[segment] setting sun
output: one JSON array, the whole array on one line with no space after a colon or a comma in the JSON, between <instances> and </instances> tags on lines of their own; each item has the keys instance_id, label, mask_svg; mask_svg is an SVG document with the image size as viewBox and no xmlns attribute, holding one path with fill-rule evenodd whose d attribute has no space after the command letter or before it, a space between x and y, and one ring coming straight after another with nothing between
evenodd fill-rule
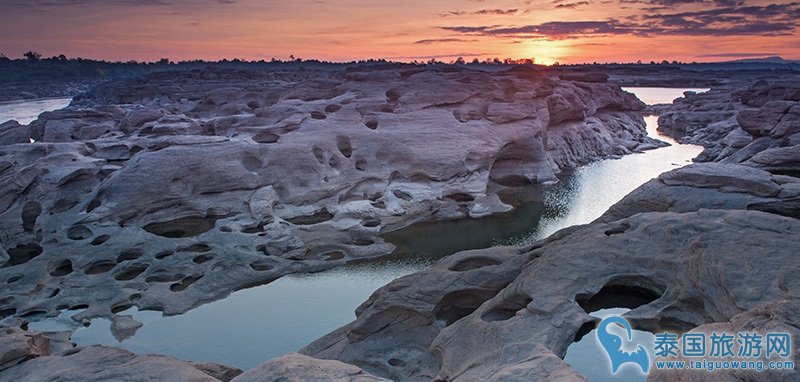
<instances>
[{"instance_id":1,"label":"setting sun","mask_svg":"<svg viewBox=\"0 0 800 382\"><path fill-rule=\"evenodd\" d=\"M512 52L514 56L534 58L537 64L548 65L552 65L558 62L564 62L571 50L569 42L565 41L535 41L531 42L521 42L521 48L513 52Z\"/></svg>"}]
</instances>

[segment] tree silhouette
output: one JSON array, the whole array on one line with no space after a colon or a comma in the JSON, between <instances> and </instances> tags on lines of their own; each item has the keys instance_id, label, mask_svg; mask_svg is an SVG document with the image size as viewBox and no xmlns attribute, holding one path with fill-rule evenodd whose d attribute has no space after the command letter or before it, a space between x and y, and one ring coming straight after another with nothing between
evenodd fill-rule
<instances>
[{"instance_id":1,"label":"tree silhouette","mask_svg":"<svg viewBox=\"0 0 800 382\"><path fill-rule=\"evenodd\" d=\"M41 57L41 54L37 52L33 51L29 51L23 54L23 56L29 61L39 61Z\"/></svg>"}]
</instances>

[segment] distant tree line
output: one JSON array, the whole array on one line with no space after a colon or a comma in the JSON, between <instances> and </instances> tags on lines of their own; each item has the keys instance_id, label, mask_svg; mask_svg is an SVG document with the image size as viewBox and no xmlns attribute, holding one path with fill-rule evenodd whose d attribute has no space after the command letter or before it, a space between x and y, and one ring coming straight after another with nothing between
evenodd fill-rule
<instances>
[{"instance_id":1,"label":"distant tree line","mask_svg":"<svg viewBox=\"0 0 800 382\"><path fill-rule=\"evenodd\" d=\"M197 69L212 66L221 66L227 68L254 69L281 69L286 66L312 68L320 68L364 64L443 65L518 65L539 66L534 58L513 59L487 58L480 60L476 58L470 61L460 57L445 62L434 58L423 61L399 62L382 59L357 60L346 62L335 62L312 59L302 59L291 54L287 60L273 58L269 60L222 59L218 61L188 60L174 62L166 58L151 62L131 60L127 61L112 61L78 58L69 58L62 54L48 58L43 57L40 53L31 50L23 54L23 58L13 60L0 52L0 85L27 86L39 84L70 83L94 83L105 80L130 77L158 71ZM556 62L551 66L558 67L604 66L639 66L646 67L652 65L710 65L675 61L663 60L659 62L653 61L646 63L639 61L632 63L604 63L560 64Z\"/></svg>"}]
</instances>

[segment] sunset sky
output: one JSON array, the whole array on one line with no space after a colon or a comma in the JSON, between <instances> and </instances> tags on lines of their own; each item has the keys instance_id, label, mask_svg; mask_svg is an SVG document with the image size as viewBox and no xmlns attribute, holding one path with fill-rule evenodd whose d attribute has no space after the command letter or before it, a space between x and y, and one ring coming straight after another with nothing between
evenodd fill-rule
<instances>
[{"instance_id":1,"label":"sunset sky","mask_svg":"<svg viewBox=\"0 0 800 382\"><path fill-rule=\"evenodd\" d=\"M305 0L283 1L229 0L0 0L0 52L10 57L20 57L24 51L35 50L46 56L59 55L119 60L155 60L164 57L174 60L235 58L262 59L296 57L343 61L367 58L384 58L403 61L424 60L433 57L446 61L462 56L466 59L494 57L535 58L539 63L624 62L657 60L712 61L778 55L788 59L800 59L800 33L796 20L800 19L800 2L767 0L534 0L527 1L455 0L434 1L426 0Z\"/></svg>"}]
</instances>

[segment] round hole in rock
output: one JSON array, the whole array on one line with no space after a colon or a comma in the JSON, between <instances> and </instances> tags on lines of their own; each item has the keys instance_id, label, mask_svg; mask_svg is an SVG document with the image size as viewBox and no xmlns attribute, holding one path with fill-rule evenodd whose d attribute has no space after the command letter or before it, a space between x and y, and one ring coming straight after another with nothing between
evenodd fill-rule
<instances>
[{"instance_id":1,"label":"round hole in rock","mask_svg":"<svg viewBox=\"0 0 800 382\"><path fill-rule=\"evenodd\" d=\"M373 130L377 129L378 125L378 121L376 120L370 120L364 122L365 126Z\"/></svg>"},{"instance_id":2,"label":"round hole in rock","mask_svg":"<svg viewBox=\"0 0 800 382\"><path fill-rule=\"evenodd\" d=\"M520 311L526 308L528 304L532 301L532 298L523 294L515 294L508 297L504 297L500 303L490 309L481 316L482 320L489 322L504 321L512 318Z\"/></svg>"},{"instance_id":3,"label":"round hole in rock","mask_svg":"<svg viewBox=\"0 0 800 382\"><path fill-rule=\"evenodd\" d=\"M0 308L0 318L3 318L17 314L16 313L16 309L14 308Z\"/></svg>"},{"instance_id":4,"label":"round hole in rock","mask_svg":"<svg viewBox=\"0 0 800 382\"><path fill-rule=\"evenodd\" d=\"M94 262L90 264L85 268L84 273L88 275L104 273L109 271L115 267L116 263L110 260L100 260Z\"/></svg>"},{"instance_id":5,"label":"round hole in rock","mask_svg":"<svg viewBox=\"0 0 800 382\"><path fill-rule=\"evenodd\" d=\"M213 228L217 220L225 217L221 215L209 215L207 216L190 216L167 221L147 224L143 229L156 235L171 238L193 237L206 232Z\"/></svg>"},{"instance_id":6,"label":"round hole in rock","mask_svg":"<svg viewBox=\"0 0 800 382\"><path fill-rule=\"evenodd\" d=\"M125 251L120 254L116 259L117 263L134 260L139 258L144 255L144 251L138 248L134 248Z\"/></svg>"},{"instance_id":7,"label":"round hole in rock","mask_svg":"<svg viewBox=\"0 0 800 382\"><path fill-rule=\"evenodd\" d=\"M399 190L394 190L393 193L394 196L405 201L410 201L414 198L411 195L403 191Z\"/></svg>"},{"instance_id":8,"label":"round hole in rock","mask_svg":"<svg viewBox=\"0 0 800 382\"><path fill-rule=\"evenodd\" d=\"M37 219L42 212L42 208L40 203L33 201L29 202L26 202L22 208L21 217L23 224L23 229L27 231L32 231L34 228Z\"/></svg>"},{"instance_id":9,"label":"round hole in rock","mask_svg":"<svg viewBox=\"0 0 800 382\"><path fill-rule=\"evenodd\" d=\"M372 227L376 227L380 225L381 223L379 219L375 218L367 218L363 220L362 219L361 224L362 226L371 228Z\"/></svg>"},{"instance_id":10,"label":"round hole in rock","mask_svg":"<svg viewBox=\"0 0 800 382\"><path fill-rule=\"evenodd\" d=\"M460 203L463 202L470 202L474 200L474 198L472 195L464 193L454 193L446 196L446 198L453 200Z\"/></svg>"},{"instance_id":11,"label":"round hole in rock","mask_svg":"<svg viewBox=\"0 0 800 382\"><path fill-rule=\"evenodd\" d=\"M68 260L63 260L57 264L54 268L49 274L54 277L60 277L64 276L73 272L73 265L70 259L66 259Z\"/></svg>"},{"instance_id":12,"label":"round hole in rock","mask_svg":"<svg viewBox=\"0 0 800 382\"><path fill-rule=\"evenodd\" d=\"M50 213L60 213L68 210L76 205L81 201L75 196L68 196L63 198L57 199L50 210Z\"/></svg>"},{"instance_id":13,"label":"round hole in rock","mask_svg":"<svg viewBox=\"0 0 800 382\"><path fill-rule=\"evenodd\" d=\"M497 294L497 290L476 289L470 290L457 291L445 294L433 310L434 317L438 320L443 320L447 326L472 313L485 302L491 299Z\"/></svg>"},{"instance_id":14,"label":"round hole in rock","mask_svg":"<svg viewBox=\"0 0 800 382\"><path fill-rule=\"evenodd\" d=\"M10 277L7 281L8 284L14 283L22 279L24 277L21 275L15 275L17 276Z\"/></svg>"},{"instance_id":15,"label":"round hole in rock","mask_svg":"<svg viewBox=\"0 0 800 382\"><path fill-rule=\"evenodd\" d=\"M189 276L184 278L181 282L170 285L170 290L174 292L179 292L184 290L201 278L203 276Z\"/></svg>"},{"instance_id":16,"label":"round hole in rock","mask_svg":"<svg viewBox=\"0 0 800 382\"><path fill-rule=\"evenodd\" d=\"M252 138L254 142L265 144L269 144L278 142L280 136L273 133L264 132L256 134Z\"/></svg>"},{"instance_id":17,"label":"round hole in rock","mask_svg":"<svg viewBox=\"0 0 800 382\"><path fill-rule=\"evenodd\" d=\"M350 158L353 152L352 146L349 138L344 136L338 136L336 140L337 140L337 147L344 157Z\"/></svg>"},{"instance_id":18,"label":"round hole in rock","mask_svg":"<svg viewBox=\"0 0 800 382\"><path fill-rule=\"evenodd\" d=\"M371 245L375 243L373 240L366 238L355 238L351 240L351 244L358 246L366 246Z\"/></svg>"},{"instance_id":19,"label":"round hole in rock","mask_svg":"<svg viewBox=\"0 0 800 382\"><path fill-rule=\"evenodd\" d=\"M83 240L88 238L92 236L92 231L88 227L81 225L76 225L69 228L66 233L68 238L72 240Z\"/></svg>"},{"instance_id":20,"label":"round hole in rock","mask_svg":"<svg viewBox=\"0 0 800 382\"><path fill-rule=\"evenodd\" d=\"M43 250L41 246L35 243L30 243L28 244L20 244L13 248L7 250L9 255L9 259L6 266L13 266L25 263L42 254Z\"/></svg>"},{"instance_id":21,"label":"round hole in rock","mask_svg":"<svg viewBox=\"0 0 800 382\"><path fill-rule=\"evenodd\" d=\"M392 358L388 360L388 364L392 366L400 367L405 365L405 363L403 360L396 358Z\"/></svg>"},{"instance_id":22,"label":"round hole in rock","mask_svg":"<svg viewBox=\"0 0 800 382\"><path fill-rule=\"evenodd\" d=\"M131 266L127 267L114 275L114 279L121 281L126 281L134 279L144 272L150 265L144 264L136 264Z\"/></svg>"},{"instance_id":23,"label":"round hole in rock","mask_svg":"<svg viewBox=\"0 0 800 382\"><path fill-rule=\"evenodd\" d=\"M97 237L92 240L91 245L96 246L104 243L110 239L111 238L109 235L105 235L105 234Z\"/></svg>"},{"instance_id":24,"label":"round hole in rock","mask_svg":"<svg viewBox=\"0 0 800 382\"><path fill-rule=\"evenodd\" d=\"M639 276L627 276L610 281L595 294L582 294L576 295L575 300L587 313L597 311L601 309L618 308L622 308L633 309L657 300L664 292L665 288Z\"/></svg>"},{"instance_id":25,"label":"round hole in rock","mask_svg":"<svg viewBox=\"0 0 800 382\"><path fill-rule=\"evenodd\" d=\"M42 318L47 312L43 310L35 309L23 313L19 315L20 317L28 320L35 321Z\"/></svg>"},{"instance_id":26,"label":"round hole in rock","mask_svg":"<svg viewBox=\"0 0 800 382\"><path fill-rule=\"evenodd\" d=\"M155 255L155 258L161 260L159 259L163 259L173 255L174 253L171 251L161 251Z\"/></svg>"},{"instance_id":27,"label":"round hole in rock","mask_svg":"<svg viewBox=\"0 0 800 382\"><path fill-rule=\"evenodd\" d=\"M116 305L111 308L111 312L115 314L117 314L133 307L133 304L125 303L117 305Z\"/></svg>"},{"instance_id":28,"label":"round hole in rock","mask_svg":"<svg viewBox=\"0 0 800 382\"><path fill-rule=\"evenodd\" d=\"M310 225L319 223L327 221L332 219L335 216L326 209L321 210L314 213L315 214L298 216L290 218L286 218L285 220L293 224L298 225Z\"/></svg>"},{"instance_id":29,"label":"round hole in rock","mask_svg":"<svg viewBox=\"0 0 800 382\"><path fill-rule=\"evenodd\" d=\"M272 269L273 269L274 263L270 261L257 260L252 262L249 265L253 270L261 272L264 271L268 271Z\"/></svg>"},{"instance_id":30,"label":"round hole in rock","mask_svg":"<svg viewBox=\"0 0 800 382\"><path fill-rule=\"evenodd\" d=\"M197 255L199 256L195 256L192 261L197 264L202 264L209 261L213 259L213 256L209 255Z\"/></svg>"}]
</instances>

